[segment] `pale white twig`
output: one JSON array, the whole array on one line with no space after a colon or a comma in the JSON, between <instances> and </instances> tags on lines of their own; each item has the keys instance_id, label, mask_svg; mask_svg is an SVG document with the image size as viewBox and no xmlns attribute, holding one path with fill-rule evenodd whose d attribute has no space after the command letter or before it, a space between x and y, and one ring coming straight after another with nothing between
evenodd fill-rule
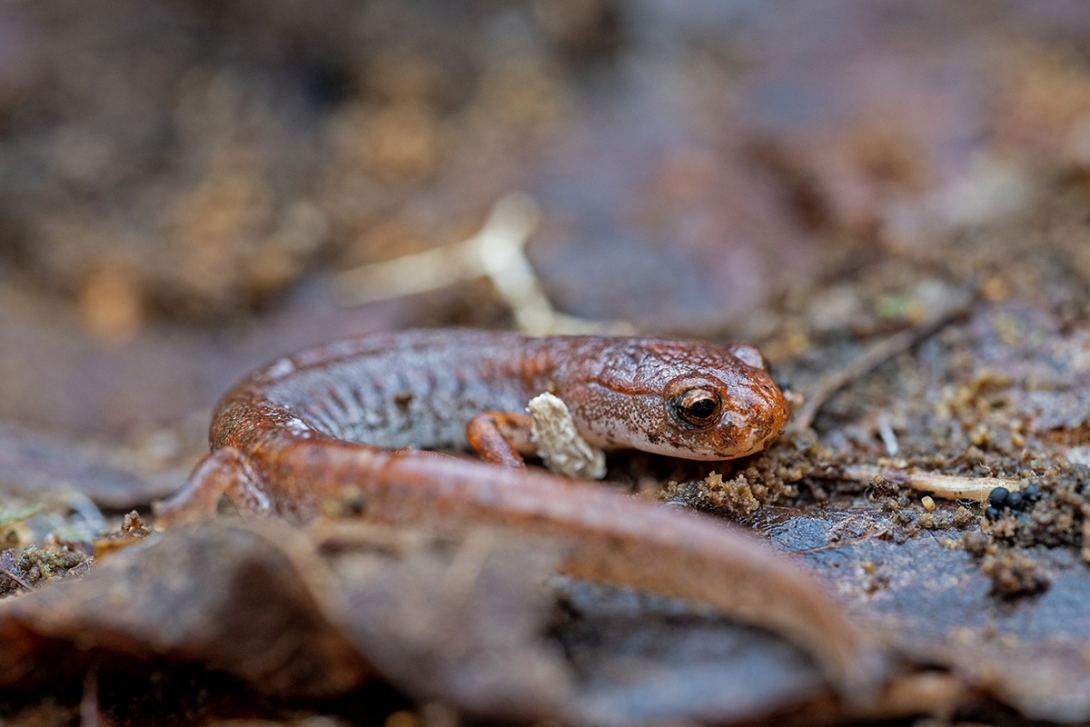
<instances>
[{"instance_id":1,"label":"pale white twig","mask_svg":"<svg viewBox=\"0 0 1090 727\"><path fill-rule=\"evenodd\" d=\"M367 264L342 273L335 280L336 289L343 303L349 305L401 297L437 289L482 277L488 277L499 294L511 308L519 329L531 335L543 335L559 333L596 333L617 334L634 332L627 323L593 321L565 315L555 310L545 294L525 252L525 244L540 220L540 208L528 194L513 192L498 200L480 231L464 241L384 262Z\"/></svg>"},{"instance_id":2,"label":"pale white twig","mask_svg":"<svg viewBox=\"0 0 1090 727\"><path fill-rule=\"evenodd\" d=\"M1013 492L1022 489L1022 483L1016 480L990 477L976 478L927 472L908 472L888 467L873 465L858 464L844 467L841 474L844 479L865 483L880 478L894 484L906 486L919 491L928 492L943 499L985 501L995 487L1004 487Z\"/></svg>"},{"instance_id":3,"label":"pale white twig","mask_svg":"<svg viewBox=\"0 0 1090 727\"><path fill-rule=\"evenodd\" d=\"M877 424L878 432L889 457L896 457L899 451L899 444L895 433L892 427L890 415L882 413L878 418Z\"/></svg>"}]
</instances>

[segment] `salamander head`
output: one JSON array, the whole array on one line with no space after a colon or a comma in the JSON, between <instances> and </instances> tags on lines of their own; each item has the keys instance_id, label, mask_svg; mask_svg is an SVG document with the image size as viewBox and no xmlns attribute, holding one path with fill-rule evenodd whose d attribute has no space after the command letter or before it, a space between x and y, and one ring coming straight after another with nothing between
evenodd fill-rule
<instances>
[{"instance_id":1,"label":"salamander head","mask_svg":"<svg viewBox=\"0 0 1090 727\"><path fill-rule=\"evenodd\" d=\"M597 408L588 419L590 439L604 447L626 447L659 454L697 460L723 460L745 456L762 450L778 436L788 420L789 409L783 394L772 380L761 352L751 344L736 344L727 348L701 344L653 341L644 343L638 355L640 363L630 380L622 380L623 372L612 371L608 385L610 405Z\"/></svg>"},{"instance_id":2,"label":"salamander head","mask_svg":"<svg viewBox=\"0 0 1090 727\"><path fill-rule=\"evenodd\" d=\"M665 383L662 394L664 422L654 451L690 459L719 460L745 456L762 450L778 436L787 422L789 411L785 398L770 376L763 356L756 347L745 343L733 345L722 352L721 361L715 362L706 352L701 367L676 376Z\"/></svg>"}]
</instances>

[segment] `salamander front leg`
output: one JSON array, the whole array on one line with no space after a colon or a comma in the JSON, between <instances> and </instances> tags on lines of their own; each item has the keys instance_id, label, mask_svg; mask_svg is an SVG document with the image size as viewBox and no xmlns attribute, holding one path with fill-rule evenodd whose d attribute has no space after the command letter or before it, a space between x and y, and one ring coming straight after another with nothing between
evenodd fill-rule
<instances>
[{"instance_id":1,"label":"salamander front leg","mask_svg":"<svg viewBox=\"0 0 1090 727\"><path fill-rule=\"evenodd\" d=\"M571 414L564 402L550 393L544 393L530 400L528 406L529 416L499 412L485 412L474 417L467 425L467 440L483 461L514 468L526 467L521 455L535 454L541 457L547 468L556 473L575 478L601 479L606 473L604 452L588 443L578 432Z\"/></svg>"},{"instance_id":2,"label":"salamander front leg","mask_svg":"<svg viewBox=\"0 0 1090 727\"><path fill-rule=\"evenodd\" d=\"M272 511L265 484L257 470L241 451L233 447L225 447L214 451L201 461L180 490L165 500L155 503L154 508L159 528L167 528L182 522L204 519L214 514L220 497L225 494L229 495L239 508L248 512L268 514Z\"/></svg>"},{"instance_id":3,"label":"salamander front leg","mask_svg":"<svg viewBox=\"0 0 1090 727\"><path fill-rule=\"evenodd\" d=\"M531 418L527 415L502 412L483 412L470 419L466 427L467 440L470 446L482 460L490 463L513 468L525 468L523 454L536 454L536 447L531 440Z\"/></svg>"}]
</instances>

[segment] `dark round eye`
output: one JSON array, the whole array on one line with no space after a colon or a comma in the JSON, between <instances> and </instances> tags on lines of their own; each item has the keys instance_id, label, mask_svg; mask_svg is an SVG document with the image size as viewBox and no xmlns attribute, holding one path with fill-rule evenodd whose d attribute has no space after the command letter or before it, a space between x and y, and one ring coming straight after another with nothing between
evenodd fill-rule
<instances>
[{"instance_id":1,"label":"dark round eye","mask_svg":"<svg viewBox=\"0 0 1090 727\"><path fill-rule=\"evenodd\" d=\"M691 424L699 426L707 425L716 419L720 411L720 403L718 395L713 391L701 388L696 388L685 391L674 399L674 408L682 419Z\"/></svg>"}]
</instances>

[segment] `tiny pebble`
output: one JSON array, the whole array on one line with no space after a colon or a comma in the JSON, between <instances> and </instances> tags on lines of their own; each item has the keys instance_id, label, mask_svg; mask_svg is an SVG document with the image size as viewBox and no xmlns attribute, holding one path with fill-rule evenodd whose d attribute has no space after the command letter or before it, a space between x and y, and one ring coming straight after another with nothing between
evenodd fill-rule
<instances>
[{"instance_id":1,"label":"tiny pebble","mask_svg":"<svg viewBox=\"0 0 1090 727\"><path fill-rule=\"evenodd\" d=\"M1020 492L1016 491L1010 493L1007 498L1007 505L1013 512L1021 509L1024 503L1023 495Z\"/></svg>"},{"instance_id":2,"label":"tiny pebble","mask_svg":"<svg viewBox=\"0 0 1090 727\"><path fill-rule=\"evenodd\" d=\"M1029 502L1035 502L1039 497L1040 493L1038 485L1034 484L1029 484L1021 492L1024 499Z\"/></svg>"},{"instance_id":3,"label":"tiny pebble","mask_svg":"<svg viewBox=\"0 0 1090 727\"><path fill-rule=\"evenodd\" d=\"M993 508L1001 508L1007 503L1007 499L1010 493L1008 489L1000 486L992 489L989 495L989 502Z\"/></svg>"},{"instance_id":4,"label":"tiny pebble","mask_svg":"<svg viewBox=\"0 0 1090 727\"><path fill-rule=\"evenodd\" d=\"M934 511L936 507L935 503L932 497L928 496L921 497L921 503L925 510L929 512Z\"/></svg>"},{"instance_id":5,"label":"tiny pebble","mask_svg":"<svg viewBox=\"0 0 1090 727\"><path fill-rule=\"evenodd\" d=\"M988 507L985 511L985 517L990 521L994 521L1000 518L1000 510L995 507Z\"/></svg>"}]
</instances>

